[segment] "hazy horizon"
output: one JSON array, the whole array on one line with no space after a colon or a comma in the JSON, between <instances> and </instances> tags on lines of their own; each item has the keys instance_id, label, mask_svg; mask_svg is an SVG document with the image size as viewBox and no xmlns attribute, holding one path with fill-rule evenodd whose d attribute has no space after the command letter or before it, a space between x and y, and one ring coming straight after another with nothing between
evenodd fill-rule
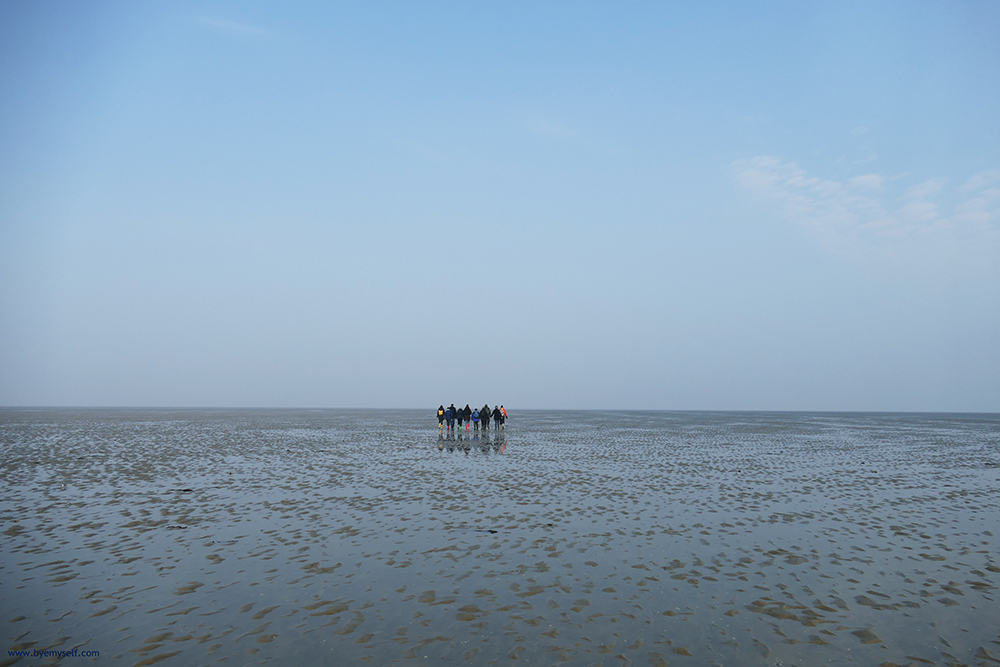
<instances>
[{"instance_id":1,"label":"hazy horizon","mask_svg":"<svg viewBox=\"0 0 1000 667\"><path fill-rule=\"evenodd\" d=\"M376 412L409 411L427 413L428 424L434 422L436 407L371 407L269 406L195 406L91 405L61 406L49 405L21 406L0 406L0 411L66 410L105 411L119 410L128 411L189 411L193 412L230 411L365 411ZM996 416L999 412L951 411L895 411L861 410L846 411L830 410L752 410L730 409L640 409L618 408L546 408L514 406L508 409L511 413L511 417L516 418L518 413L561 412L656 413L684 413L769 414L864 415L917 415Z\"/></svg>"},{"instance_id":2,"label":"hazy horizon","mask_svg":"<svg viewBox=\"0 0 1000 667\"><path fill-rule=\"evenodd\" d=\"M183 1L172 3L3 3L0 18L0 405L256 407L419 405L429 396L502 396L512 404L588 409L997 413L1000 403L1000 3L661 3L257 3Z\"/></svg>"}]
</instances>

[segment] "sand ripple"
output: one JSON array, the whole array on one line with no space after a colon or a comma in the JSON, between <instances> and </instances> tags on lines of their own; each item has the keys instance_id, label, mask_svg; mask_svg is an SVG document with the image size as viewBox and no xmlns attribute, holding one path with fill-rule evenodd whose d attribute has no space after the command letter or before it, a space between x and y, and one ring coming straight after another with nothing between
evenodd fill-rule
<instances>
[{"instance_id":1,"label":"sand ripple","mask_svg":"<svg viewBox=\"0 0 1000 667\"><path fill-rule=\"evenodd\" d=\"M579 665L996 665L1000 659L997 531L1000 519L1000 417L967 415L858 415L705 413L527 413L515 415L505 432L445 437L424 413L344 411L3 410L0 415L4 475L0 512L0 585L8 650L93 650L129 665L205 664L211 661L400 664L414 658L478 664Z\"/></svg>"}]
</instances>

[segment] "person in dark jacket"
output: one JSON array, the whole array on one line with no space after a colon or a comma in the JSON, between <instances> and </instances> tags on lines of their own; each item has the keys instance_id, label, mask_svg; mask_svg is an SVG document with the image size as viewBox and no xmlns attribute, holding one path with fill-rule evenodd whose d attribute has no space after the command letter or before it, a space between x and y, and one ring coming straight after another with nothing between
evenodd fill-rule
<instances>
[{"instance_id":1,"label":"person in dark jacket","mask_svg":"<svg viewBox=\"0 0 1000 667\"><path fill-rule=\"evenodd\" d=\"M489 430L491 416L491 412L487 404L480 409L480 419L482 422L484 430Z\"/></svg>"},{"instance_id":2,"label":"person in dark jacket","mask_svg":"<svg viewBox=\"0 0 1000 667\"><path fill-rule=\"evenodd\" d=\"M445 409L442 403L439 407L437 411L437 416L439 423L439 429L443 428L443 424L445 417Z\"/></svg>"},{"instance_id":3,"label":"person in dark jacket","mask_svg":"<svg viewBox=\"0 0 1000 667\"><path fill-rule=\"evenodd\" d=\"M460 431L462 428L464 417L464 410L461 408L455 408L455 417L457 421L457 426Z\"/></svg>"},{"instance_id":4,"label":"person in dark jacket","mask_svg":"<svg viewBox=\"0 0 1000 667\"><path fill-rule=\"evenodd\" d=\"M448 429L452 429L454 425L455 413L455 409L453 403L445 412L445 419L448 425Z\"/></svg>"},{"instance_id":5,"label":"person in dark jacket","mask_svg":"<svg viewBox=\"0 0 1000 667\"><path fill-rule=\"evenodd\" d=\"M465 427L467 431L469 429L469 425L471 421L472 411L468 403L463 410L463 415L466 423Z\"/></svg>"},{"instance_id":6,"label":"person in dark jacket","mask_svg":"<svg viewBox=\"0 0 1000 667\"><path fill-rule=\"evenodd\" d=\"M494 421L494 429L499 430L501 426L503 416L498 406L495 406L492 412L493 417Z\"/></svg>"}]
</instances>

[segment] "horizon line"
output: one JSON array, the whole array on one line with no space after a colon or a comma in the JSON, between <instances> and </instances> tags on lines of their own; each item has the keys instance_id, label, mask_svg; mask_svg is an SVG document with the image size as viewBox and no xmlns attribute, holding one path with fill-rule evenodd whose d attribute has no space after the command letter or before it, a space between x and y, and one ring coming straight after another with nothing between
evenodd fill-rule
<instances>
[{"instance_id":1,"label":"horizon line","mask_svg":"<svg viewBox=\"0 0 1000 667\"><path fill-rule=\"evenodd\" d=\"M721 408L546 408L525 408L515 408L516 412L571 412L676 413L773 413L796 414L925 414L948 415L1000 415L1000 411L948 410L901 410L867 409L771 409ZM140 410L237 411L267 410L280 411L412 411L437 410L431 407L332 407L220 406L192 406L96 405L0 405L0 411L31 410Z\"/></svg>"}]
</instances>

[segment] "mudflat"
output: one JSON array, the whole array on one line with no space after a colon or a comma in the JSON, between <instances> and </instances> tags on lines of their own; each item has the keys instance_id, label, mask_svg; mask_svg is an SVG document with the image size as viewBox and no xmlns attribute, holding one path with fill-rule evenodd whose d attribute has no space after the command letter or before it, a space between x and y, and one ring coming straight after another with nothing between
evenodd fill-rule
<instances>
[{"instance_id":1,"label":"mudflat","mask_svg":"<svg viewBox=\"0 0 1000 667\"><path fill-rule=\"evenodd\" d=\"M18 657L18 652L78 651L61 662L185 665L270 663L406 665L416 661L509 665L1000 665L1000 553L1000 415L620 412L512 412L505 430L439 432L433 408L423 411L277 410L0 410L3 473L0 505L0 588L4 642L0 665L36 664L56 658Z\"/></svg>"}]
</instances>

